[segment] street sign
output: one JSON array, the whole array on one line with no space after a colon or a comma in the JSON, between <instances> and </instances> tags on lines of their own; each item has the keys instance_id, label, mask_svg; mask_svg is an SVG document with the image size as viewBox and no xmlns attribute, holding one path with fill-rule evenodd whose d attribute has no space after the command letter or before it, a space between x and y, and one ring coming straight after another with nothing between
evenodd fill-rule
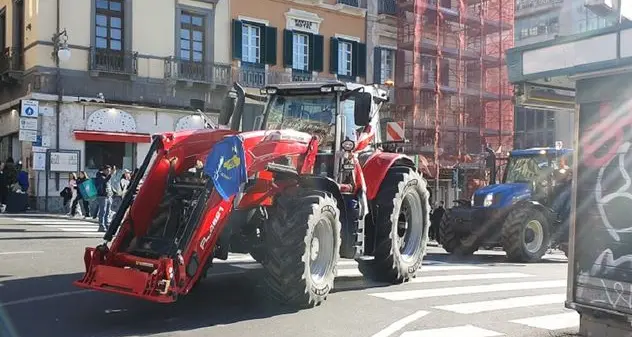
<instances>
[{"instance_id":1,"label":"street sign","mask_svg":"<svg viewBox=\"0 0 632 337\"><path fill-rule=\"evenodd\" d=\"M36 141L31 145L35 146L48 148L49 146L50 148L50 137L48 136L44 136L38 135Z\"/></svg>"},{"instance_id":2,"label":"street sign","mask_svg":"<svg viewBox=\"0 0 632 337\"><path fill-rule=\"evenodd\" d=\"M405 139L405 122L401 121L399 122L387 122L386 127L386 140L389 141L404 141Z\"/></svg>"},{"instance_id":3,"label":"street sign","mask_svg":"<svg viewBox=\"0 0 632 337\"><path fill-rule=\"evenodd\" d=\"M38 119L34 118L20 117L19 124L19 129L24 130L37 130L38 126Z\"/></svg>"},{"instance_id":4,"label":"street sign","mask_svg":"<svg viewBox=\"0 0 632 337\"><path fill-rule=\"evenodd\" d=\"M19 130L19 141L22 141L33 142L37 140L37 131L35 130L21 130L23 129Z\"/></svg>"},{"instance_id":5,"label":"street sign","mask_svg":"<svg viewBox=\"0 0 632 337\"><path fill-rule=\"evenodd\" d=\"M21 112L20 116L23 117L38 117L39 113L39 101L35 100L22 100L21 103Z\"/></svg>"}]
</instances>

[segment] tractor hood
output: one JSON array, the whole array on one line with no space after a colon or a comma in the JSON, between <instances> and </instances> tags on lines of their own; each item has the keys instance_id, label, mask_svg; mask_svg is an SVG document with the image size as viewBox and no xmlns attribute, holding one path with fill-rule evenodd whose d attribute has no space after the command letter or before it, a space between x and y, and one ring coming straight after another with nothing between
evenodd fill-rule
<instances>
[{"instance_id":1,"label":"tractor hood","mask_svg":"<svg viewBox=\"0 0 632 337\"><path fill-rule=\"evenodd\" d=\"M482 206L487 195L492 194L493 196L493 205L504 205L513 202L514 198L522 199L531 196L532 191L528 183L509 183L507 184L494 184L483 187L475 191L473 199L474 199L474 206Z\"/></svg>"}]
</instances>

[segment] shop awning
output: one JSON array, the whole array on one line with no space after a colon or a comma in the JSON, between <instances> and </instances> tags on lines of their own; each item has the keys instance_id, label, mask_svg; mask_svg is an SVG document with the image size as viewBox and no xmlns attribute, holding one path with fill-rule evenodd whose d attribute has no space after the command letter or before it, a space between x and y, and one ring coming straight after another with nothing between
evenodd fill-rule
<instances>
[{"instance_id":1,"label":"shop awning","mask_svg":"<svg viewBox=\"0 0 632 337\"><path fill-rule=\"evenodd\" d=\"M75 139L79 140L88 141L110 142L131 143L151 143L151 135L142 133L125 133L111 132L97 131L75 130L74 133Z\"/></svg>"}]
</instances>

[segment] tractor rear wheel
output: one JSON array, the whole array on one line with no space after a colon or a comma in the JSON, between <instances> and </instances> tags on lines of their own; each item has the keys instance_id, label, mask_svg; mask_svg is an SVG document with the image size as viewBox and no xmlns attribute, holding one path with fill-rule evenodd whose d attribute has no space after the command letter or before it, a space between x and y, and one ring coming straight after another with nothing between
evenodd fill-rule
<instances>
[{"instance_id":1,"label":"tractor rear wheel","mask_svg":"<svg viewBox=\"0 0 632 337\"><path fill-rule=\"evenodd\" d=\"M366 277L375 281L394 283L400 283L408 281L411 277L415 277L425 255L429 228L429 194L426 187L426 182L415 170L408 167L394 167L389 170L381 186L372 209L377 211L376 216L372 218L375 223L376 246L373 260L359 260L359 270Z\"/></svg>"},{"instance_id":2,"label":"tractor rear wheel","mask_svg":"<svg viewBox=\"0 0 632 337\"><path fill-rule=\"evenodd\" d=\"M550 245L551 231L548 219L542 213L536 209L531 207L517 207L511 211L505 220L502 230L502 238L503 248L506 253L509 260L513 262L538 262L546 252Z\"/></svg>"},{"instance_id":3,"label":"tractor rear wheel","mask_svg":"<svg viewBox=\"0 0 632 337\"><path fill-rule=\"evenodd\" d=\"M328 193L314 190L299 190L297 194L279 196L270 212L270 217L266 224L264 237L266 257L263 263L265 271L265 282L272 297L282 303L300 307L312 307L320 304L333 288L341 241L341 223L339 219L339 211L335 198Z\"/></svg>"},{"instance_id":4,"label":"tractor rear wheel","mask_svg":"<svg viewBox=\"0 0 632 337\"><path fill-rule=\"evenodd\" d=\"M478 246L468 245L463 239L462 235L456 232L454 228L455 224L454 220L450 216L450 211L446 211L441 221L439 229L440 233L439 236L441 245L448 253L460 256L467 256L471 255L478 250Z\"/></svg>"}]
</instances>

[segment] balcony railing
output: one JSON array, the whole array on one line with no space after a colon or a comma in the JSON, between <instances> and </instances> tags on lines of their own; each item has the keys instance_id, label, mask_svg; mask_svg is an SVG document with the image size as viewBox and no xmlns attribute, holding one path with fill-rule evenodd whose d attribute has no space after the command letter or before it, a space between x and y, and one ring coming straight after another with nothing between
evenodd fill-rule
<instances>
[{"instance_id":1,"label":"balcony railing","mask_svg":"<svg viewBox=\"0 0 632 337\"><path fill-rule=\"evenodd\" d=\"M13 72L21 72L24 70L23 55L20 51L13 48L9 47L4 50L4 51L0 56L0 74L3 75Z\"/></svg>"},{"instance_id":2,"label":"balcony railing","mask_svg":"<svg viewBox=\"0 0 632 337\"><path fill-rule=\"evenodd\" d=\"M262 88L269 83L268 75L264 66L242 64L241 68L235 68L234 75L235 81L237 81L242 85L246 87L253 88Z\"/></svg>"},{"instance_id":3,"label":"balcony railing","mask_svg":"<svg viewBox=\"0 0 632 337\"><path fill-rule=\"evenodd\" d=\"M204 62L198 62L180 59L174 57L165 60L165 77L170 79L206 83L210 84L231 85L232 75L231 65L223 64Z\"/></svg>"},{"instance_id":4,"label":"balcony railing","mask_svg":"<svg viewBox=\"0 0 632 337\"><path fill-rule=\"evenodd\" d=\"M362 8L366 9L367 8L367 4L366 0L337 0L337 3L353 7Z\"/></svg>"},{"instance_id":5,"label":"balcony railing","mask_svg":"<svg viewBox=\"0 0 632 337\"><path fill-rule=\"evenodd\" d=\"M92 71L96 71L115 74L138 75L138 52L120 51L90 47L89 69Z\"/></svg>"},{"instance_id":6,"label":"balcony railing","mask_svg":"<svg viewBox=\"0 0 632 337\"><path fill-rule=\"evenodd\" d=\"M383 14L394 15L397 13L397 9L396 0L378 0L378 14Z\"/></svg>"}]
</instances>

